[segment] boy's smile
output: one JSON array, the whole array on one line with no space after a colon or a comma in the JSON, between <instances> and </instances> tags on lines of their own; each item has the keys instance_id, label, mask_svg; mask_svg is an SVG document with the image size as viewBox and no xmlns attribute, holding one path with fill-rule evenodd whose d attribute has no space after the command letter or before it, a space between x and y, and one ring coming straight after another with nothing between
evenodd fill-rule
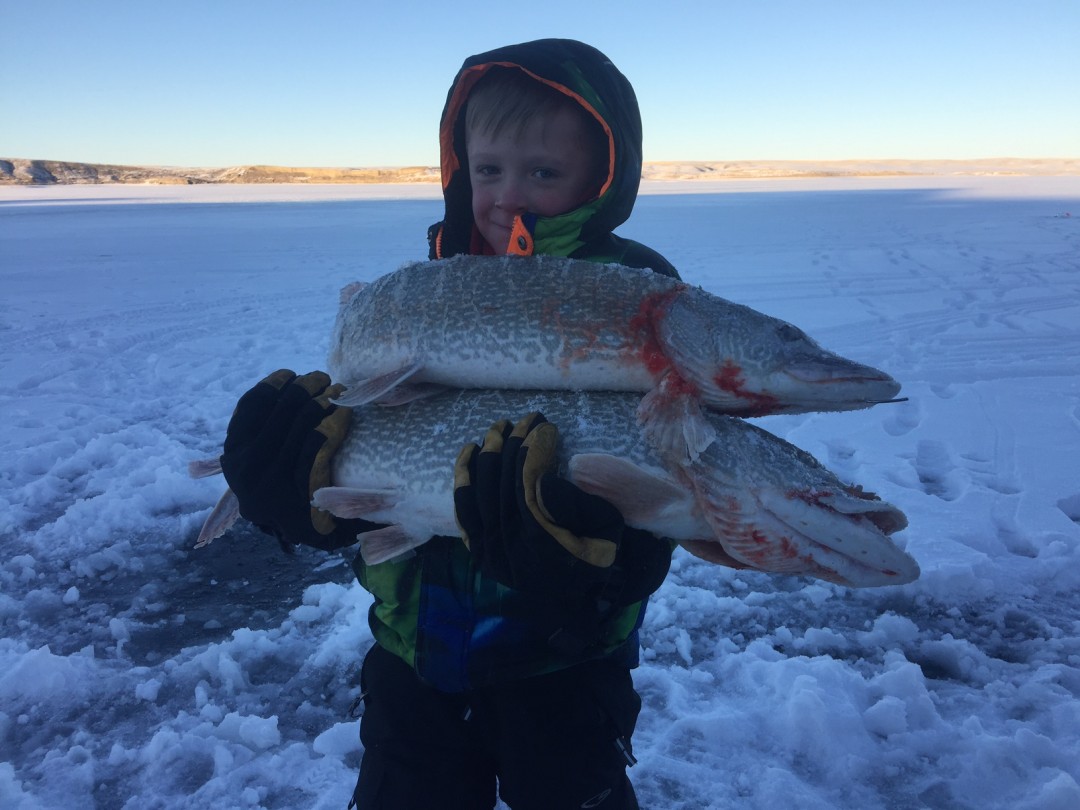
<instances>
[{"instance_id":1,"label":"boy's smile","mask_svg":"<svg viewBox=\"0 0 1080 810\"><path fill-rule=\"evenodd\" d=\"M469 131L466 144L470 172L473 218L480 233L496 254L505 253L515 217L528 212L542 217L559 215L574 209L595 196L604 179L596 176L596 161L592 155L580 117L573 110L563 109L546 118L534 118L519 129L507 128L495 135Z\"/></svg>"}]
</instances>

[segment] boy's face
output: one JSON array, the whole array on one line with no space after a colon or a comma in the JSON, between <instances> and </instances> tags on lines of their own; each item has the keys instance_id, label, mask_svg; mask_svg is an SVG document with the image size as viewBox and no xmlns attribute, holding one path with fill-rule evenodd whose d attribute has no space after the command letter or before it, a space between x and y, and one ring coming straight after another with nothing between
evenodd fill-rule
<instances>
[{"instance_id":1,"label":"boy's face","mask_svg":"<svg viewBox=\"0 0 1080 810\"><path fill-rule=\"evenodd\" d=\"M482 236L496 253L505 254L515 216L528 212L541 216L554 216L573 210L596 195L602 180L597 178L596 161L590 150L583 123L573 110L561 109L553 115L543 119L535 118L519 133L512 129L493 136L478 132L467 132L466 143L472 192L472 209L475 222Z\"/></svg>"}]
</instances>

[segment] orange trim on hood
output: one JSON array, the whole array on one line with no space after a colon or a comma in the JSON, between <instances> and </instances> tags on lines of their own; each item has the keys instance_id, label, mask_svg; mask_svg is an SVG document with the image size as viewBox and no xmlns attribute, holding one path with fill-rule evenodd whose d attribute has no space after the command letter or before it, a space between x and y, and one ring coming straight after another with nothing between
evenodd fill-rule
<instances>
[{"instance_id":1,"label":"orange trim on hood","mask_svg":"<svg viewBox=\"0 0 1080 810\"><path fill-rule=\"evenodd\" d=\"M454 129L462 107L475 84L489 69L495 66L520 69L535 80L544 84L571 98L584 108L601 126L608 140L608 175L597 196L603 196L613 183L616 161L614 136L609 125L593 106L577 93L565 86L540 76L515 63L509 62L492 62L473 66L462 71L449 101L440 128L440 155L442 188L446 190L454 173L461 167L453 142Z\"/></svg>"},{"instance_id":2,"label":"orange trim on hood","mask_svg":"<svg viewBox=\"0 0 1080 810\"><path fill-rule=\"evenodd\" d=\"M435 256L438 260L444 258L442 252L442 239L444 227L440 224L435 240Z\"/></svg>"}]
</instances>

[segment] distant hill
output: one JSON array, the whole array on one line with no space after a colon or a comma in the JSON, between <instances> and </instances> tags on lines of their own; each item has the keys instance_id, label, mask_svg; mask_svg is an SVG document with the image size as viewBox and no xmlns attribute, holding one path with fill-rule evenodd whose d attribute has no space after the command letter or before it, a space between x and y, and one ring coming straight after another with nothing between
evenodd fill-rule
<instances>
[{"instance_id":1,"label":"distant hill","mask_svg":"<svg viewBox=\"0 0 1080 810\"><path fill-rule=\"evenodd\" d=\"M422 183L439 182L439 169L435 167L355 168L310 168L257 165L220 168L198 168L118 165L12 158L0 159L0 185L103 184L300 183L317 184ZM803 177L970 175L1046 176L1080 174L1080 159L1034 159L1002 158L973 160L732 161L649 162L644 165L643 178L651 180L708 180Z\"/></svg>"},{"instance_id":2,"label":"distant hill","mask_svg":"<svg viewBox=\"0 0 1080 810\"><path fill-rule=\"evenodd\" d=\"M438 182L440 170L431 167L377 168L302 168L254 165L219 168L202 168L118 165L8 158L0 160L0 184L48 185L54 184L175 184L236 183L289 183L334 184Z\"/></svg>"}]
</instances>

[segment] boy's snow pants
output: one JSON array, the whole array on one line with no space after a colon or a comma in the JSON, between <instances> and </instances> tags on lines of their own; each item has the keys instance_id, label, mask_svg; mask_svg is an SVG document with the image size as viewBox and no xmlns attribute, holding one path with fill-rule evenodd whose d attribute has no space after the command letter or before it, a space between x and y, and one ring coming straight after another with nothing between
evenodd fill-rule
<instances>
[{"instance_id":1,"label":"boy's snow pants","mask_svg":"<svg viewBox=\"0 0 1080 810\"><path fill-rule=\"evenodd\" d=\"M497 782L499 796L514 810L561 810L566 809L637 810L638 806L625 769L632 761L628 745L641 704L626 667L603 661L589 662L563 671L462 694L443 693L426 686L403 660L376 645L365 659L361 683L366 695L360 735L365 748L354 799L359 810L490 810L495 806Z\"/></svg>"}]
</instances>

